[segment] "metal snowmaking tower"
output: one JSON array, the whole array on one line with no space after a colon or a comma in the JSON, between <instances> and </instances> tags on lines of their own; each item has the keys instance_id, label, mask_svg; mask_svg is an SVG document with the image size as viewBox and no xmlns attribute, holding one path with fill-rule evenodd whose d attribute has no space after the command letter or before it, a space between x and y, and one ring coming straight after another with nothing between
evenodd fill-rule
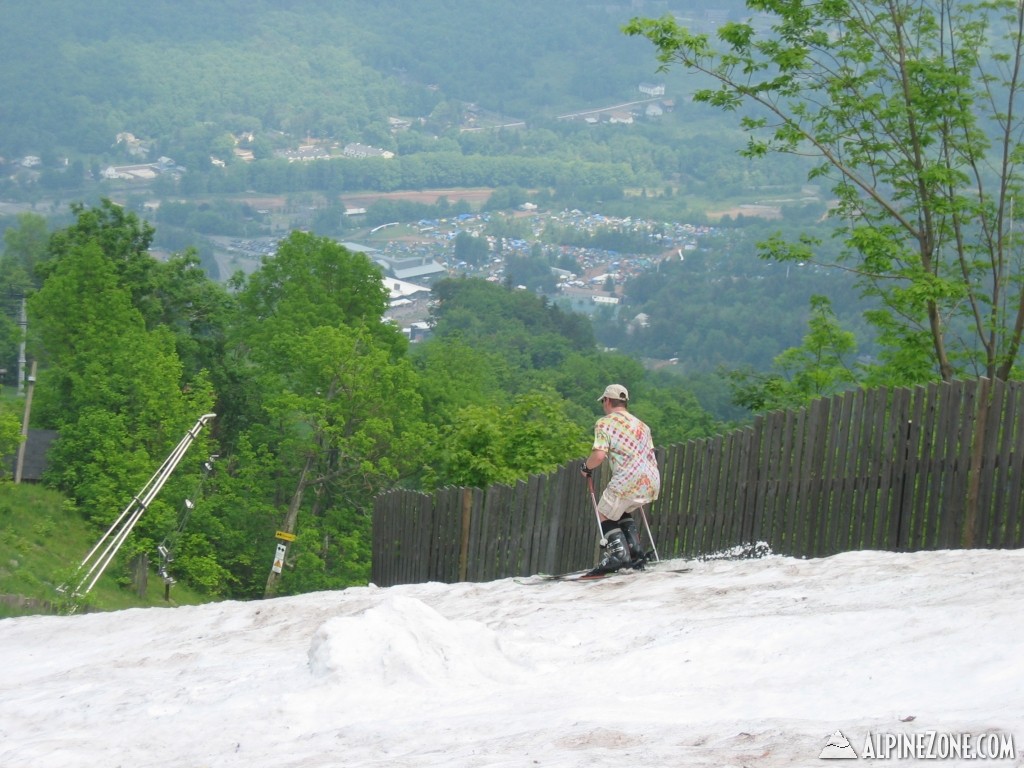
<instances>
[{"instance_id":1,"label":"metal snowmaking tower","mask_svg":"<svg viewBox=\"0 0 1024 768\"><path fill-rule=\"evenodd\" d=\"M61 585L57 590L66 594L70 588L70 599L76 601L86 596L112 561L134 527L151 503L156 497L201 430L217 414L209 413L200 417L196 423L186 434L159 468L80 563L69 582L76 582L73 587L68 584Z\"/></svg>"}]
</instances>

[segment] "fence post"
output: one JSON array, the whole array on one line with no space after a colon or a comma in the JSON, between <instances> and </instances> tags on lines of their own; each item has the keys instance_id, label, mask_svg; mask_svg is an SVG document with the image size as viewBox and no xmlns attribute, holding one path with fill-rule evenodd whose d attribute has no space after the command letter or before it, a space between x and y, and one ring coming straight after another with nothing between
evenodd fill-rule
<instances>
[{"instance_id":1,"label":"fence post","mask_svg":"<svg viewBox=\"0 0 1024 768\"><path fill-rule=\"evenodd\" d=\"M893 539L887 542L888 548L893 551L903 551L909 548L909 539L911 535L912 499L908 500L908 476L906 468L911 459L911 454L916 450L912 442L913 419L907 421L905 427L901 430L903 438L902 447L902 470L899 476L899 484L896 503L892 505L895 527L895 534ZM909 478L912 485L913 479ZM892 480L896 479L894 474Z\"/></svg>"},{"instance_id":2,"label":"fence post","mask_svg":"<svg viewBox=\"0 0 1024 768\"><path fill-rule=\"evenodd\" d=\"M460 539L459 566L459 581L464 583L467 579L468 573L468 555L470 536L472 512L472 489L468 488L464 488L462 494L461 534Z\"/></svg>"},{"instance_id":3,"label":"fence post","mask_svg":"<svg viewBox=\"0 0 1024 768\"><path fill-rule=\"evenodd\" d=\"M964 526L961 535L961 546L967 549L974 548L977 522L980 480L984 456L990 410L993 405L991 391L991 379L983 376L980 380L980 390L975 411L973 441L971 448Z\"/></svg>"}]
</instances>

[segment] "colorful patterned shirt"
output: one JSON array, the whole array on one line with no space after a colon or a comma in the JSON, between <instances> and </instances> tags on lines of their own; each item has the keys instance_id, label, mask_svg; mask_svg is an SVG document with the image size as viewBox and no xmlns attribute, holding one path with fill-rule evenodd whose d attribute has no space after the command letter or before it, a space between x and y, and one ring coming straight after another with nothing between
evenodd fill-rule
<instances>
[{"instance_id":1,"label":"colorful patterned shirt","mask_svg":"<svg viewBox=\"0 0 1024 768\"><path fill-rule=\"evenodd\" d=\"M658 499L660 487L660 477L650 430L646 424L627 411L614 411L602 417L596 422L593 449L605 452L609 457L612 474L607 490L619 496L645 503Z\"/></svg>"}]
</instances>

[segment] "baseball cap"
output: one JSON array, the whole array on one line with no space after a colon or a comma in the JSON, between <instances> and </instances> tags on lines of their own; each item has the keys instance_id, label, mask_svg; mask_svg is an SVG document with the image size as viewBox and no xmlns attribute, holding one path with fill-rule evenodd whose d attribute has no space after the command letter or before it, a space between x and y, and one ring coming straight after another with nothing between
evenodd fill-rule
<instances>
[{"instance_id":1,"label":"baseball cap","mask_svg":"<svg viewBox=\"0 0 1024 768\"><path fill-rule=\"evenodd\" d=\"M624 386L617 384L611 384L606 387L603 393L598 399L599 402L606 398L625 401L629 399L628 391Z\"/></svg>"}]
</instances>

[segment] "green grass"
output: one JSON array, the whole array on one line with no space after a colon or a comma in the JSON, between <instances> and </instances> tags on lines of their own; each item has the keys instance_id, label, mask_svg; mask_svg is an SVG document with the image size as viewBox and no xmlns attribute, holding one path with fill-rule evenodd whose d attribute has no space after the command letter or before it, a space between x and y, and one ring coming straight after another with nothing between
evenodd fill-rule
<instances>
[{"instance_id":1,"label":"green grass","mask_svg":"<svg viewBox=\"0 0 1024 768\"><path fill-rule=\"evenodd\" d=\"M0 481L0 595L26 599L27 604L11 604L10 600L0 601L0 618L22 615L60 613L64 597L56 588L71 576L74 570L103 534L93 529L68 506L60 493L35 484L14 484L9 481ZM123 579L124 569L116 559L86 598L84 608L90 611L106 611L137 607L197 604L208 600L181 583L171 587L170 601L164 601L164 581L151 570L146 596L141 597L118 582L119 574Z\"/></svg>"}]
</instances>

